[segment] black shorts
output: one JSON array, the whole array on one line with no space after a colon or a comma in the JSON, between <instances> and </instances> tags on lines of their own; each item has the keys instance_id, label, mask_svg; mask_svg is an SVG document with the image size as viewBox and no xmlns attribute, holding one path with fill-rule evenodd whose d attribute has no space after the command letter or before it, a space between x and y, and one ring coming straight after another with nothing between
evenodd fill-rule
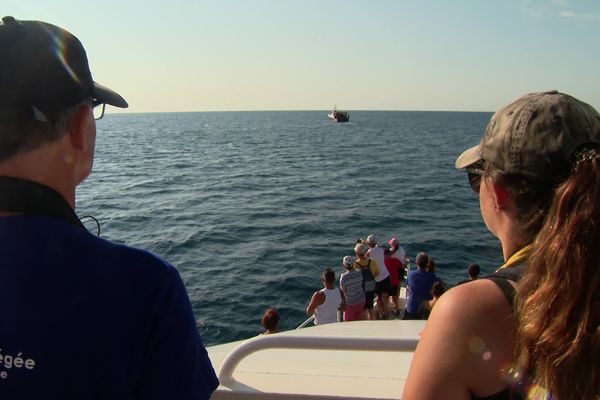
<instances>
[{"instance_id":1,"label":"black shorts","mask_svg":"<svg viewBox=\"0 0 600 400\"><path fill-rule=\"evenodd\" d=\"M370 292L365 292L365 303L364 308L365 310L369 310L373 309L374 300L375 296L375 292L373 291L368 291Z\"/></svg>"},{"instance_id":2,"label":"black shorts","mask_svg":"<svg viewBox=\"0 0 600 400\"><path fill-rule=\"evenodd\" d=\"M380 295L383 293L389 294L390 292L390 285L391 281L389 276L379 282L376 282L375 294Z\"/></svg>"},{"instance_id":3,"label":"black shorts","mask_svg":"<svg viewBox=\"0 0 600 400\"><path fill-rule=\"evenodd\" d=\"M404 312L403 318L401 319L406 320L420 320L421 318L419 313L409 313L406 309Z\"/></svg>"},{"instance_id":4,"label":"black shorts","mask_svg":"<svg viewBox=\"0 0 600 400\"><path fill-rule=\"evenodd\" d=\"M390 292L388 294L391 296L398 296L399 294L399 286L401 285L391 286L390 284L389 290L390 288Z\"/></svg>"}]
</instances>

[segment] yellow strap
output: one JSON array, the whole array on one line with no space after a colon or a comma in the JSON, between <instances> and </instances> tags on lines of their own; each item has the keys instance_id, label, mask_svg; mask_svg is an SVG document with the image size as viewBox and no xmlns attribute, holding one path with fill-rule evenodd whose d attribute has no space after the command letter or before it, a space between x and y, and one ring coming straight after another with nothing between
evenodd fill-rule
<instances>
[{"instance_id":1,"label":"yellow strap","mask_svg":"<svg viewBox=\"0 0 600 400\"><path fill-rule=\"evenodd\" d=\"M530 253L532 249L532 245L530 244L521 249L515 253L500 267L495 271L497 272L503 269L509 268L519 263L528 258Z\"/></svg>"}]
</instances>

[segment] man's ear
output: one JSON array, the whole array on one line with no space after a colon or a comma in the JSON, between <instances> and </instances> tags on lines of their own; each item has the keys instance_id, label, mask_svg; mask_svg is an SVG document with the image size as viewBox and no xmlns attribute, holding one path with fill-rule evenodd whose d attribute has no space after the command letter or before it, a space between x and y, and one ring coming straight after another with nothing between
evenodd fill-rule
<instances>
[{"instance_id":1,"label":"man's ear","mask_svg":"<svg viewBox=\"0 0 600 400\"><path fill-rule=\"evenodd\" d=\"M492 186L494 194L496 207L498 209L506 209L509 204L511 200L511 196L510 191L501 183L492 181Z\"/></svg>"},{"instance_id":2,"label":"man's ear","mask_svg":"<svg viewBox=\"0 0 600 400\"><path fill-rule=\"evenodd\" d=\"M92 144L88 143L89 139L88 135L86 135L86 130L90 122L90 118L93 118L88 105L80 105L73 116L69 128L69 132L72 146L79 151L87 151Z\"/></svg>"}]
</instances>

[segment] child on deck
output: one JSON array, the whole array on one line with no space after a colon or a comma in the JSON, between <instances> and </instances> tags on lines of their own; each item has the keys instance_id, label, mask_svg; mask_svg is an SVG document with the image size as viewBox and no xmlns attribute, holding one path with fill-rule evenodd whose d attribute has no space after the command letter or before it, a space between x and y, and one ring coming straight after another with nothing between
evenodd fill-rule
<instances>
[{"instance_id":1,"label":"child on deck","mask_svg":"<svg viewBox=\"0 0 600 400\"><path fill-rule=\"evenodd\" d=\"M279 326L280 318L278 313L275 308L268 308L265 312L261 320L261 323L265 330L262 334L264 335L269 334L273 334L279 332Z\"/></svg>"}]
</instances>

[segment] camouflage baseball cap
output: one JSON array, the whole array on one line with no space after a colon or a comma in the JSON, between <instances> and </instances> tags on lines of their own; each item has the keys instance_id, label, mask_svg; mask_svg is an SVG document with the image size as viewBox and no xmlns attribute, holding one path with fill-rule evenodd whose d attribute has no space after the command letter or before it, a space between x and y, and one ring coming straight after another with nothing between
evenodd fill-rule
<instances>
[{"instance_id":1,"label":"camouflage baseball cap","mask_svg":"<svg viewBox=\"0 0 600 400\"><path fill-rule=\"evenodd\" d=\"M465 168L480 160L484 160L505 173L537 181L548 182L557 182L569 175L569 158L576 149L584 144L591 143L600 144L600 115L593 107L570 96L556 91L539 93L530 93L520 98L496 112L489 122L480 144L463 152L456 161L455 165L457 169Z\"/></svg>"}]
</instances>

